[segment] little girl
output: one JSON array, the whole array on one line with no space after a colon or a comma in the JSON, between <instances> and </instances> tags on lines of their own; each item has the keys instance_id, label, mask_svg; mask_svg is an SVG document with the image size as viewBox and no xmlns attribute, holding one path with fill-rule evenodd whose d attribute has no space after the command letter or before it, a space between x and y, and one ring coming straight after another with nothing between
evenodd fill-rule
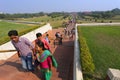
<instances>
[{"instance_id":1,"label":"little girl","mask_svg":"<svg viewBox=\"0 0 120 80\"><path fill-rule=\"evenodd\" d=\"M52 72L51 69L52 65L55 67L57 67L57 63L55 59L52 54L51 54L49 50L46 50L43 43L39 41L38 40L35 47L36 47L37 54L36 52L37 59L40 63L40 66L39 64L42 75L43 80L50 80L51 76L52 76Z\"/></svg>"}]
</instances>

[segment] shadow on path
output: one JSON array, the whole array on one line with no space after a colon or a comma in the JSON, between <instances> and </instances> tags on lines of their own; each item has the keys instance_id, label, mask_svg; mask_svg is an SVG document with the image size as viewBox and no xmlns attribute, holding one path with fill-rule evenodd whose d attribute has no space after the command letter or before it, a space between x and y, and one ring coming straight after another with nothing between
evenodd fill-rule
<instances>
[{"instance_id":1,"label":"shadow on path","mask_svg":"<svg viewBox=\"0 0 120 80\"><path fill-rule=\"evenodd\" d=\"M58 46L55 51L54 54L55 57L58 63L58 67L57 70L59 74L58 77L61 78L63 79L61 80L72 80L73 78L73 73L72 75L73 71L73 61L74 49L74 45L73 47L74 43L73 41L66 41L68 42L63 42L63 45L58 45Z\"/></svg>"}]
</instances>

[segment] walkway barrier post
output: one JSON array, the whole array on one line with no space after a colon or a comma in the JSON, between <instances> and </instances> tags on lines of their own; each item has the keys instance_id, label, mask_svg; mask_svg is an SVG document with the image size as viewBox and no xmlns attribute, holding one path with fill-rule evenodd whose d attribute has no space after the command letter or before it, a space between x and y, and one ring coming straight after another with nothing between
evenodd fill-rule
<instances>
[{"instance_id":1,"label":"walkway barrier post","mask_svg":"<svg viewBox=\"0 0 120 80\"><path fill-rule=\"evenodd\" d=\"M81 70L80 59L80 50L78 40L78 36L77 27L77 23L75 26L75 35L74 48L74 60L73 73L73 80L83 80L82 69Z\"/></svg>"},{"instance_id":2,"label":"walkway barrier post","mask_svg":"<svg viewBox=\"0 0 120 80\"><path fill-rule=\"evenodd\" d=\"M109 68L107 72L107 75L105 80L120 80L120 70L118 69Z\"/></svg>"}]
</instances>

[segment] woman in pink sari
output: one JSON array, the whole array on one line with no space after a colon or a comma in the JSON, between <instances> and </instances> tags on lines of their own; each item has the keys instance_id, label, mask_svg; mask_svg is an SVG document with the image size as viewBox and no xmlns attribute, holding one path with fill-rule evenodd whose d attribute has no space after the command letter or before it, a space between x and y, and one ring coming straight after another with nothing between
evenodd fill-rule
<instances>
[{"instance_id":1,"label":"woman in pink sari","mask_svg":"<svg viewBox=\"0 0 120 80\"><path fill-rule=\"evenodd\" d=\"M41 63L39 64L42 75L42 79L45 80L50 80L51 76L52 76L52 72L51 69L52 65L55 67L57 67L57 63L55 59L49 50L45 50L47 49L45 48L43 42L39 41L37 42L35 47L37 52L36 53L37 60Z\"/></svg>"}]
</instances>

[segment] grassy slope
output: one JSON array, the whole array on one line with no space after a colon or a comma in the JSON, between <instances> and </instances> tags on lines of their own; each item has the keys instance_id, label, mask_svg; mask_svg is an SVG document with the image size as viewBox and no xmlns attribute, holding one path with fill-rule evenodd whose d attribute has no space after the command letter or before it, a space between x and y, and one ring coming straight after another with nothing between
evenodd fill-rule
<instances>
[{"instance_id":1,"label":"grassy slope","mask_svg":"<svg viewBox=\"0 0 120 80\"><path fill-rule=\"evenodd\" d=\"M38 27L36 26L32 26L25 24L18 24L7 22L0 21L0 37L1 37L0 41L0 45L8 41L9 39L7 35L8 31L12 29L15 29L19 31L20 33L27 32L34 28L34 27ZM24 21L28 21L37 22L48 23L49 22L53 28L63 27L62 24L65 20L65 22L69 20L67 19L65 19L64 21L63 16L58 17L54 18L52 18L48 16L43 16L41 17L27 18L21 18L17 20Z\"/></svg>"},{"instance_id":2,"label":"grassy slope","mask_svg":"<svg viewBox=\"0 0 120 80\"><path fill-rule=\"evenodd\" d=\"M29 18L25 18L21 20L27 21L31 21L40 22L42 21L42 22L50 20L51 18L47 16L43 16L39 17Z\"/></svg>"},{"instance_id":3,"label":"grassy slope","mask_svg":"<svg viewBox=\"0 0 120 80\"><path fill-rule=\"evenodd\" d=\"M33 21L37 22L50 23L53 28L62 27L62 24L65 20L67 23L68 19L64 20L63 17L63 16L58 17L54 18L52 18L48 16L40 16L42 17L38 17L30 18L22 19L20 20L27 21Z\"/></svg>"},{"instance_id":4,"label":"grassy slope","mask_svg":"<svg viewBox=\"0 0 120 80\"><path fill-rule=\"evenodd\" d=\"M0 38L0 44L4 43L9 40L8 35L7 36L8 31L14 29L19 30L17 31L21 34L23 34L24 31L28 31L36 27L34 26L30 26L21 24L17 24L8 22L0 21L0 36L1 40Z\"/></svg>"},{"instance_id":5,"label":"grassy slope","mask_svg":"<svg viewBox=\"0 0 120 80\"><path fill-rule=\"evenodd\" d=\"M83 34L87 41L87 43L90 49L90 51L92 54L93 59L96 67L95 74L95 75L100 77L101 78L105 77L106 75L107 69L110 68L115 68L120 69L120 63L119 65L120 61L120 26L111 26L105 27L107 26L103 27L105 26L101 27L81 27L82 34Z\"/></svg>"}]
</instances>

